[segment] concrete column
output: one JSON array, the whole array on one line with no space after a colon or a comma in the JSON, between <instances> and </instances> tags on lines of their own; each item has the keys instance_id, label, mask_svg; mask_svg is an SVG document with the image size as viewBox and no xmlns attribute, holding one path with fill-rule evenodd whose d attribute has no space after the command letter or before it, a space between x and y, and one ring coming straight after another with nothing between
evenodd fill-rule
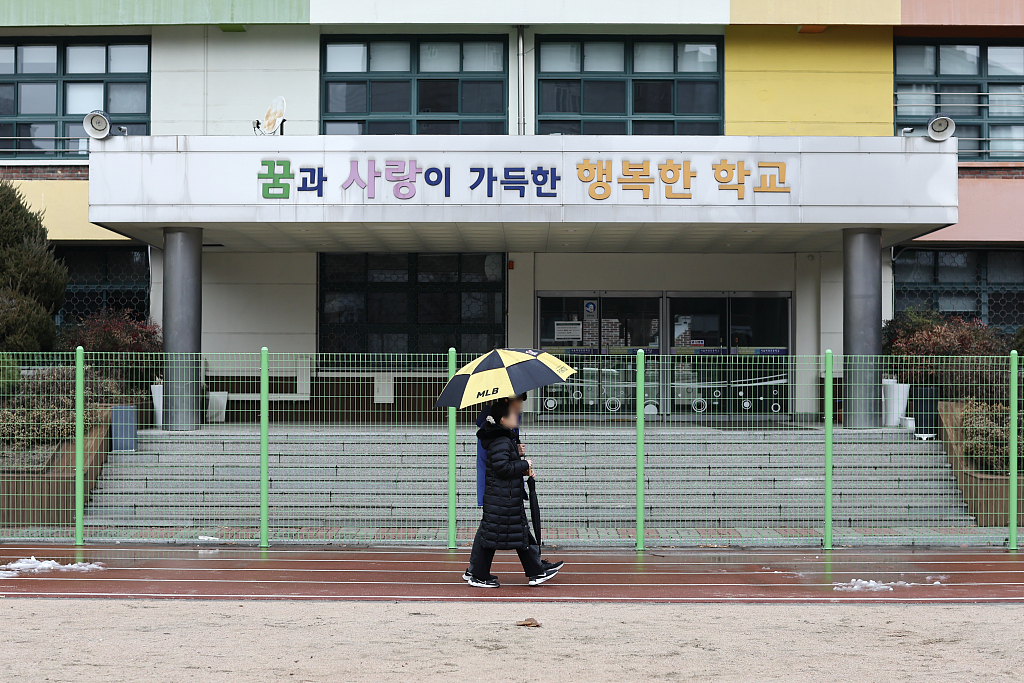
<instances>
[{"instance_id":1,"label":"concrete column","mask_svg":"<svg viewBox=\"0 0 1024 683\"><path fill-rule=\"evenodd\" d=\"M202 400L201 349L202 295L202 230L197 228L164 228L163 319L165 361L163 399L163 429L171 431L198 429L200 422Z\"/></svg>"},{"instance_id":2,"label":"concrete column","mask_svg":"<svg viewBox=\"0 0 1024 683\"><path fill-rule=\"evenodd\" d=\"M882 285L880 252L881 246L880 231L876 229L844 229L843 234L843 311L844 395L843 400L844 428L874 428L881 426L881 370L875 357L881 354Z\"/></svg>"}]
</instances>

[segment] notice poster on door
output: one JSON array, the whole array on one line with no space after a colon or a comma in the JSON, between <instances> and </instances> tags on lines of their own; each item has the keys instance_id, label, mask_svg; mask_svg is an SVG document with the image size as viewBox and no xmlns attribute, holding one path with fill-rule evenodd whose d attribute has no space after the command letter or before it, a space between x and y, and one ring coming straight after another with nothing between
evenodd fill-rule
<instances>
[{"instance_id":1,"label":"notice poster on door","mask_svg":"<svg viewBox=\"0 0 1024 683\"><path fill-rule=\"evenodd\" d=\"M583 325L582 321L554 321L554 337L555 341L582 341L583 337Z\"/></svg>"},{"instance_id":2,"label":"notice poster on door","mask_svg":"<svg viewBox=\"0 0 1024 683\"><path fill-rule=\"evenodd\" d=\"M594 299L584 300L584 321L596 321L598 318L597 308L598 310L598 301Z\"/></svg>"}]
</instances>

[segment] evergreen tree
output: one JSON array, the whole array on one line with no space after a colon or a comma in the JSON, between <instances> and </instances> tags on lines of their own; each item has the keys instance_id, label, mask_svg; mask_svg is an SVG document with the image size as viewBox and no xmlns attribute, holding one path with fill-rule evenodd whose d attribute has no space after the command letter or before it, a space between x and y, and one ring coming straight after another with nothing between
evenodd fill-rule
<instances>
[{"instance_id":1,"label":"evergreen tree","mask_svg":"<svg viewBox=\"0 0 1024 683\"><path fill-rule=\"evenodd\" d=\"M49 351L53 347L56 331L52 316L62 307L68 280L67 268L55 259L42 220L42 211L34 212L27 205L21 192L9 180L0 180L0 351L21 352Z\"/></svg>"}]
</instances>

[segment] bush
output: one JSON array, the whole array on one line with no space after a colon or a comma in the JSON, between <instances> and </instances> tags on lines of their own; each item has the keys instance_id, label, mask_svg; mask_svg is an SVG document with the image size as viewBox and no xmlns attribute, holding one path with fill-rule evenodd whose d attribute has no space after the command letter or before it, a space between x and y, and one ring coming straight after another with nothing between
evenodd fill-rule
<instances>
[{"instance_id":1,"label":"bush","mask_svg":"<svg viewBox=\"0 0 1024 683\"><path fill-rule=\"evenodd\" d=\"M162 372L162 359L159 355L163 349L161 328L150 320L141 321L132 317L131 311L103 309L82 319L77 324L66 326L60 331L57 342L58 350L73 351L80 345L89 353L110 353L109 357L96 362L99 370L124 383L134 391L145 391Z\"/></svg>"},{"instance_id":2,"label":"bush","mask_svg":"<svg viewBox=\"0 0 1024 683\"><path fill-rule=\"evenodd\" d=\"M883 354L894 354L893 347L897 344L902 344L921 330L930 329L944 321L938 312L931 309L918 309L913 308L895 313L893 318L884 322L882 328L882 340Z\"/></svg>"},{"instance_id":3,"label":"bush","mask_svg":"<svg viewBox=\"0 0 1024 683\"><path fill-rule=\"evenodd\" d=\"M56 327L48 311L36 301L25 295L10 289L0 289L0 350L11 352L36 352L52 350Z\"/></svg>"},{"instance_id":4,"label":"bush","mask_svg":"<svg viewBox=\"0 0 1024 683\"><path fill-rule=\"evenodd\" d=\"M937 385L943 398L954 400L972 398L1007 401L1008 387L1008 363L992 356L1005 356L1008 352L1008 340L1000 331L975 320L967 320L958 316L929 324L925 316L916 318L891 336L890 353L893 357L891 371L901 383L924 385Z\"/></svg>"},{"instance_id":5,"label":"bush","mask_svg":"<svg viewBox=\"0 0 1024 683\"><path fill-rule=\"evenodd\" d=\"M0 452L25 450L47 444L53 444L75 437L75 366L58 366L39 370L19 382L15 395L5 397L0 404ZM85 367L84 372L84 421L87 429L99 420L99 406L120 402L126 391L121 383L91 367Z\"/></svg>"},{"instance_id":6,"label":"bush","mask_svg":"<svg viewBox=\"0 0 1024 683\"><path fill-rule=\"evenodd\" d=\"M1004 404L989 404L973 400L967 402L963 410L962 419L963 455L969 459L976 468L998 474L1007 474L1009 470L1009 407ZM1024 431L1018 438L1018 457L1022 472L1024 470Z\"/></svg>"},{"instance_id":7,"label":"bush","mask_svg":"<svg viewBox=\"0 0 1024 683\"><path fill-rule=\"evenodd\" d=\"M62 306L69 275L64 265L55 260L43 224L41 212L34 212L27 205L21 192L8 180L0 180L0 351L48 351L53 347L55 327L50 317Z\"/></svg>"},{"instance_id":8,"label":"bush","mask_svg":"<svg viewBox=\"0 0 1024 683\"><path fill-rule=\"evenodd\" d=\"M0 353L0 403L6 398L14 395L21 379L21 369L15 357L8 353Z\"/></svg>"},{"instance_id":9,"label":"bush","mask_svg":"<svg viewBox=\"0 0 1024 683\"><path fill-rule=\"evenodd\" d=\"M1011 339L1010 344L1011 350L1016 350L1019 355L1024 355L1024 326L1020 327Z\"/></svg>"}]
</instances>

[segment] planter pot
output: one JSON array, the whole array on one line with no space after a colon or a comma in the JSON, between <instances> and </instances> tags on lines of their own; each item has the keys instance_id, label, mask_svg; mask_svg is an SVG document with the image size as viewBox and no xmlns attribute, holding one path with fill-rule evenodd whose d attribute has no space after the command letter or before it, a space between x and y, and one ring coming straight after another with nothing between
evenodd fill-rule
<instances>
[{"instance_id":1,"label":"planter pot","mask_svg":"<svg viewBox=\"0 0 1024 683\"><path fill-rule=\"evenodd\" d=\"M882 390L884 427L900 427L901 419L906 416L908 401L910 393L910 384L898 384L896 380L883 380Z\"/></svg>"},{"instance_id":2,"label":"planter pot","mask_svg":"<svg viewBox=\"0 0 1024 683\"><path fill-rule=\"evenodd\" d=\"M1007 527L1009 520L1009 502L1010 476L993 474L977 471L963 455L963 439L961 423L964 404L959 402L941 402L939 408L943 437L947 452L958 486L962 492L970 514L974 517L978 525L984 527ZM1024 526L1024 475L1018 479L1018 526Z\"/></svg>"},{"instance_id":3,"label":"planter pot","mask_svg":"<svg viewBox=\"0 0 1024 683\"><path fill-rule=\"evenodd\" d=\"M938 403L938 388L931 385L912 385L910 392L910 400L913 405L913 415L915 419L916 427L915 433L925 435L937 435L939 426Z\"/></svg>"},{"instance_id":4,"label":"planter pot","mask_svg":"<svg viewBox=\"0 0 1024 683\"><path fill-rule=\"evenodd\" d=\"M138 417L138 408L133 405L120 405L111 407L112 422L111 426L112 434L112 451L135 451L137 447Z\"/></svg>"},{"instance_id":5,"label":"planter pot","mask_svg":"<svg viewBox=\"0 0 1024 683\"><path fill-rule=\"evenodd\" d=\"M228 400L229 392L210 392L206 414L206 423L225 423L226 409Z\"/></svg>"},{"instance_id":6,"label":"planter pot","mask_svg":"<svg viewBox=\"0 0 1024 683\"><path fill-rule=\"evenodd\" d=\"M7 526L63 525L74 523L75 501L75 444L74 439L57 444L52 458L47 466L25 470L0 470L0 480L4 483L0 489L0 527ZM84 489L87 502L110 452L111 418L109 408L99 422L86 432L83 439L84 463Z\"/></svg>"},{"instance_id":7,"label":"planter pot","mask_svg":"<svg viewBox=\"0 0 1024 683\"><path fill-rule=\"evenodd\" d=\"M153 415L153 427L158 430L162 429L162 411L163 385L151 385L151 393L153 401L154 410Z\"/></svg>"}]
</instances>

